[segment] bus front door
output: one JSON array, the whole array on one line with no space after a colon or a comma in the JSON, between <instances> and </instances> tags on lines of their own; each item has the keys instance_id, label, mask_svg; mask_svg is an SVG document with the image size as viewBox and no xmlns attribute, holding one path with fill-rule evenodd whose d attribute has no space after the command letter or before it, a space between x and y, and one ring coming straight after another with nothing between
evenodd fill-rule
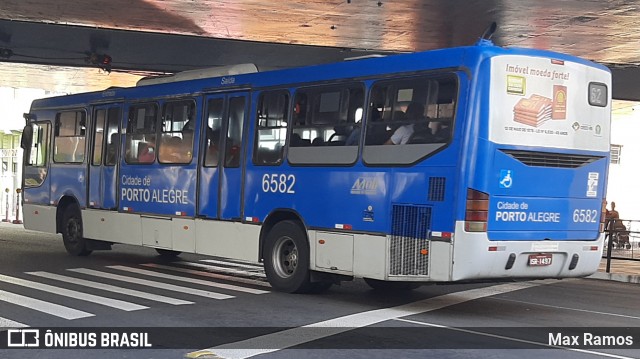
<instances>
[{"instance_id":1,"label":"bus front door","mask_svg":"<svg viewBox=\"0 0 640 359\"><path fill-rule=\"evenodd\" d=\"M226 93L207 97L207 116L203 126L202 138L204 138L202 164L200 171L198 213L199 217L231 220L240 220L242 215L241 204L243 173L242 159L244 150L243 141L244 128L248 111L248 94L243 92Z\"/></svg>"},{"instance_id":2,"label":"bus front door","mask_svg":"<svg viewBox=\"0 0 640 359\"><path fill-rule=\"evenodd\" d=\"M119 122L121 117L121 104L109 104L111 105L98 106L94 107L92 119L92 142L91 159L89 163L89 186L88 207L93 208L115 210L117 209L118 200L116 188L117 182L117 171L116 166L120 144Z\"/></svg>"}]
</instances>

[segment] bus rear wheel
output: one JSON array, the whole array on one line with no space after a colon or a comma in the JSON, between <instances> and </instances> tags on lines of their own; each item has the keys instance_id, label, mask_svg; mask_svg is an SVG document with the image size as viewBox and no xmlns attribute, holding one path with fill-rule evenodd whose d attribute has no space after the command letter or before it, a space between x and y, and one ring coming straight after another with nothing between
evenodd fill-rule
<instances>
[{"instance_id":1,"label":"bus rear wheel","mask_svg":"<svg viewBox=\"0 0 640 359\"><path fill-rule=\"evenodd\" d=\"M413 290L419 288L421 284L414 282L408 282L386 281L368 278L364 278L364 281L373 289L377 291L393 292L396 291L408 291Z\"/></svg>"},{"instance_id":2,"label":"bus rear wheel","mask_svg":"<svg viewBox=\"0 0 640 359\"><path fill-rule=\"evenodd\" d=\"M62 225L62 232L63 242L66 250L70 255L77 256L87 256L93 251L87 248L87 241L83 236L83 228L81 214L77 206L72 205L72 206L66 208L63 214Z\"/></svg>"},{"instance_id":3,"label":"bus rear wheel","mask_svg":"<svg viewBox=\"0 0 640 359\"><path fill-rule=\"evenodd\" d=\"M294 221L288 220L277 223L268 234L266 239L264 257L265 271L269 282L274 289L284 292L293 293L304 293L312 291L316 286L310 280L309 260L310 252L307 238L300 224Z\"/></svg>"}]
</instances>

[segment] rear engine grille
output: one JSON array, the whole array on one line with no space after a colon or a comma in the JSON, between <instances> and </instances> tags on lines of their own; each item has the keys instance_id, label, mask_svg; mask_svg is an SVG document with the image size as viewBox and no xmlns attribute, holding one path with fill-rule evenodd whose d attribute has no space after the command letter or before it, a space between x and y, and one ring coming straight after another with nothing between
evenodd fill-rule
<instances>
[{"instance_id":1,"label":"rear engine grille","mask_svg":"<svg viewBox=\"0 0 640 359\"><path fill-rule=\"evenodd\" d=\"M429 245L428 236L431 220L431 207L423 206L397 205L393 205L392 212L392 228L390 248L390 275L428 275L428 263L429 255L420 252L429 251Z\"/></svg>"},{"instance_id":2,"label":"rear engine grille","mask_svg":"<svg viewBox=\"0 0 640 359\"><path fill-rule=\"evenodd\" d=\"M504 153L521 162L529 166L544 167L567 168L577 168L604 158L603 156L590 156L586 155L564 154L540 152L513 150L499 150Z\"/></svg>"}]
</instances>

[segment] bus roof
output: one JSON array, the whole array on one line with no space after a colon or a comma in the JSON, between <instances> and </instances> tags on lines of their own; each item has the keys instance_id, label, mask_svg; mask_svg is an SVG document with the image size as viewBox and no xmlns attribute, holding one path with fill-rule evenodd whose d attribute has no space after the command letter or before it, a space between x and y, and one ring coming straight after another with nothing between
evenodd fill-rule
<instances>
[{"instance_id":1,"label":"bus roof","mask_svg":"<svg viewBox=\"0 0 640 359\"><path fill-rule=\"evenodd\" d=\"M509 54L542 57L575 62L609 71L606 67L574 56L543 50L520 48L506 48L495 46L478 45L474 46L457 47L405 54L400 54L303 67L214 77L191 79L182 81L166 82L126 88L110 88L106 90L47 98L35 100L32 104L32 110L56 107L68 107L84 105L88 103L114 102L142 98L155 98L185 94L203 93L237 89L258 88L295 85L352 78L364 79L384 75L406 73L445 68L461 68L471 70L486 58Z\"/></svg>"}]
</instances>

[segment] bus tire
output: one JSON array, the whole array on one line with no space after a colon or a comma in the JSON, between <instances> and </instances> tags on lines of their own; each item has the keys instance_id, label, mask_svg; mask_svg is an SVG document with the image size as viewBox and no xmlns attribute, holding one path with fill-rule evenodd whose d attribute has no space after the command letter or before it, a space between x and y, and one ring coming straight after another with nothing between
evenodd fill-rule
<instances>
[{"instance_id":1,"label":"bus tire","mask_svg":"<svg viewBox=\"0 0 640 359\"><path fill-rule=\"evenodd\" d=\"M180 255L183 252L171 250L158 248L155 248L156 251L161 257L169 259L170 258L174 258Z\"/></svg>"},{"instance_id":2,"label":"bus tire","mask_svg":"<svg viewBox=\"0 0 640 359\"><path fill-rule=\"evenodd\" d=\"M386 281L368 278L364 278L364 280L373 290L378 291L392 292L395 291L408 291L416 289L422 285L420 283L412 282L408 282Z\"/></svg>"},{"instance_id":3,"label":"bus tire","mask_svg":"<svg viewBox=\"0 0 640 359\"><path fill-rule=\"evenodd\" d=\"M304 231L299 223L291 220L287 220L277 223L266 236L265 247L264 265L267 278L272 287L279 291L290 293L304 293L312 291L314 287L310 281L310 272L309 268L310 254L309 245Z\"/></svg>"},{"instance_id":4,"label":"bus tire","mask_svg":"<svg viewBox=\"0 0 640 359\"><path fill-rule=\"evenodd\" d=\"M83 236L83 225L80 211L77 206L71 205L64 210L62 222L62 232L63 242L66 250L70 255L77 256L86 256L90 254L92 250L87 249L87 241Z\"/></svg>"}]
</instances>

